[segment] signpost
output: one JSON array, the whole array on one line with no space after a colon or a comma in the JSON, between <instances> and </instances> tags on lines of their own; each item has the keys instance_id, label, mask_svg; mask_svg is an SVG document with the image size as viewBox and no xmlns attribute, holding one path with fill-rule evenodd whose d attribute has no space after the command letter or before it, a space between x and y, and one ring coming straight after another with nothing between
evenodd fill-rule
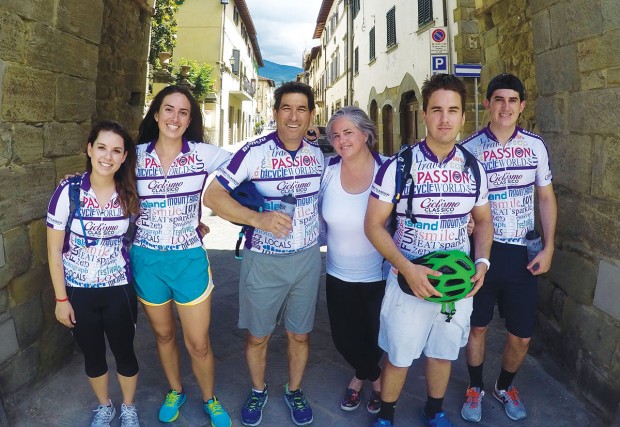
<instances>
[{"instance_id":1,"label":"signpost","mask_svg":"<svg viewBox=\"0 0 620 427\"><path fill-rule=\"evenodd\" d=\"M448 46L447 27L436 27L430 29L430 44L431 42L430 51L431 55L440 54L448 54Z\"/></svg>"},{"instance_id":2,"label":"signpost","mask_svg":"<svg viewBox=\"0 0 620 427\"><path fill-rule=\"evenodd\" d=\"M440 73L448 73L448 54L442 54L440 55L431 55L431 74L434 75Z\"/></svg>"},{"instance_id":3,"label":"signpost","mask_svg":"<svg viewBox=\"0 0 620 427\"><path fill-rule=\"evenodd\" d=\"M476 132L479 128L479 113L478 108L479 104L478 95L478 80L480 77L482 65L480 64L454 64L454 74L458 77L465 77L474 78L475 88L475 110Z\"/></svg>"}]
</instances>

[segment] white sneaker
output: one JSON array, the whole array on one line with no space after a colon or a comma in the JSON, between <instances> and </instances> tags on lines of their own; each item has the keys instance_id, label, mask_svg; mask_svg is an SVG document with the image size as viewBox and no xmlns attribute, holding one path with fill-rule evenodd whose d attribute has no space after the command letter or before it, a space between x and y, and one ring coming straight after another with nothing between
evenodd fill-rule
<instances>
[{"instance_id":1,"label":"white sneaker","mask_svg":"<svg viewBox=\"0 0 620 427\"><path fill-rule=\"evenodd\" d=\"M116 413L115 409L110 399L108 406L104 405L99 405L97 409L92 411L96 413L91 424L90 427L109 427L111 422L114 418Z\"/></svg>"},{"instance_id":2,"label":"white sneaker","mask_svg":"<svg viewBox=\"0 0 620 427\"><path fill-rule=\"evenodd\" d=\"M131 427L140 426L137 411L134 405L125 405L124 402L121 406L121 416L120 414L121 427Z\"/></svg>"}]
</instances>

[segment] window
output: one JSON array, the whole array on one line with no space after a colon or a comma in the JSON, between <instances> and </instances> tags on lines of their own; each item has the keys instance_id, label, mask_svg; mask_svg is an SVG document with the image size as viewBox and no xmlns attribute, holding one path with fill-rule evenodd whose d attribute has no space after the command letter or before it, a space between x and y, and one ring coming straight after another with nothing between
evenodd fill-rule
<instances>
[{"instance_id":1,"label":"window","mask_svg":"<svg viewBox=\"0 0 620 427\"><path fill-rule=\"evenodd\" d=\"M388 48L396 44L396 33L395 12L395 7L391 8L386 15L387 27L387 42L386 44Z\"/></svg>"},{"instance_id":2,"label":"window","mask_svg":"<svg viewBox=\"0 0 620 427\"><path fill-rule=\"evenodd\" d=\"M432 21L432 0L418 0L418 26L422 26Z\"/></svg>"},{"instance_id":3,"label":"window","mask_svg":"<svg viewBox=\"0 0 620 427\"><path fill-rule=\"evenodd\" d=\"M374 26L370 29L369 34L369 60L371 61L375 59L375 28Z\"/></svg>"},{"instance_id":4,"label":"window","mask_svg":"<svg viewBox=\"0 0 620 427\"><path fill-rule=\"evenodd\" d=\"M357 74L359 71L359 47L356 47L354 51L354 74Z\"/></svg>"},{"instance_id":5,"label":"window","mask_svg":"<svg viewBox=\"0 0 620 427\"><path fill-rule=\"evenodd\" d=\"M238 25L239 19L239 12L236 6L234 7L233 16L233 20L235 25Z\"/></svg>"},{"instance_id":6,"label":"window","mask_svg":"<svg viewBox=\"0 0 620 427\"><path fill-rule=\"evenodd\" d=\"M352 0L351 5L352 3L352 14L354 20L355 18L359 12L360 8L360 0Z\"/></svg>"}]
</instances>

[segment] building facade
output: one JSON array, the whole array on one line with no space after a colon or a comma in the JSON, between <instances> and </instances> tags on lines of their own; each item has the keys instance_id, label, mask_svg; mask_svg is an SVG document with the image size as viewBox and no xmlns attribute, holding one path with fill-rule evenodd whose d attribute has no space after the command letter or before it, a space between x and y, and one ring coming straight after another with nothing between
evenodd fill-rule
<instances>
[{"instance_id":1,"label":"building facade","mask_svg":"<svg viewBox=\"0 0 620 427\"><path fill-rule=\"evenodd\" d=\"M49 200L58 182L66 174L84 170L86 140L93 121L116 118L136 135L144 110L149 36L153 2L141 0L94 0L86 2L60 2L53 0L30 2L9 0L0 2L0 152L0 312L0 425L8 425L2 405L10 406L13 399L23 398L28 389L58 370L73 354L74 342L69 329L58 323L54 314L55 302L47 261L45 217Z\"/></svg>"},{"instance_id":2,"label":"building facade","mask_svg":"<svg viewBox=\"0 0 620 427\"><path fill-rule=\"evenodd\" d=\"M178 26L176 46L173 53L173 58L194 60L200 63L207 63L213 65L216 93L206 97L204 101L205 127L211 143L221 146L238 142L253 135L257 118L255 97L259 67L264 66L254 26L245 0L189 1L180 4L177 16Z\"/></svg>"},{"instance_id":3,"label":"building facade","mask_svg":"<svg viewBox=\"0 0 620 427\"><path fill-rule=\"evenodd\" d=\"M304 65L319 99L324 99L324 108L320 113L319 122L323 123L342 105L356 105L366 110L379 129L379 151L391 155L403 144L411 144L424 138L425 131L422 119L420 89L424 80L433 74L433 60L444 66L444 72L450 72L457 61L479 62L479 50L477 44L477 24L473 12L473 1L461 0L421 0L417 2L402 0L387 2L376 0L356 0L342 1L324 0L318 15L314 38L320 39L320 52L310 54ZM474 93L468 99L466 132L474 131ZM431 44L432 35L436 33L443 36L442 43ZM430 54L439 52L439 58L433 59Z\"/></svg>"}]
</instances>

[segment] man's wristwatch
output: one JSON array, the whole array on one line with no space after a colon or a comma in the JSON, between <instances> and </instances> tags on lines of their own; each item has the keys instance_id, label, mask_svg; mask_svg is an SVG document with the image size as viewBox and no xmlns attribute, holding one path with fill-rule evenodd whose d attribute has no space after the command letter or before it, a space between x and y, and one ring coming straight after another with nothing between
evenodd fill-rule
<instances>
[{"instance_id":1,"label":"man's wristwatch","mask_svg":"<svg viewBox=\"0 0 620 427\"><path fill-rule=\"evenodd\" d=\"M482 263L486 265L488 271L490 268L491 263L490 262L487 258L482 257L475 260L474 264Z\"/></svg>"}]
</instances>

